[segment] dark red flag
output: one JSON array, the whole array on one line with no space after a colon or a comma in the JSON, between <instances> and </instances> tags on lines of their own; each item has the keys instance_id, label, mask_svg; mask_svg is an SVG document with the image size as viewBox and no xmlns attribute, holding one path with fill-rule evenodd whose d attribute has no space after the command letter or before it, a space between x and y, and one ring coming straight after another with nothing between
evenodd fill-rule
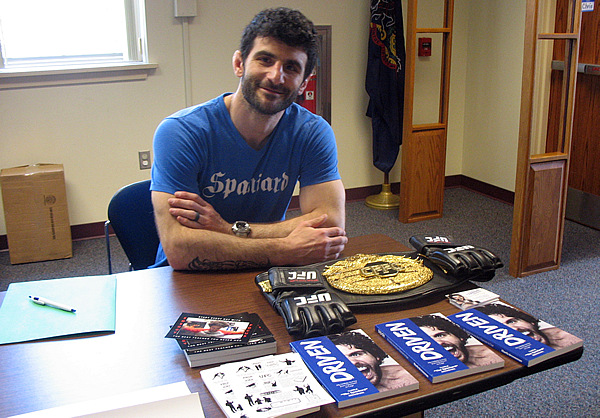
<instances>
[{"instance_id":1,"label":"dark red flag","mask_svg":"<svg viewBox=\"0 0 600 418\"><path fill-rule=\"evenodd\" d=\"M402 140L402 127L404 92L404 75L405 51L401 1L387 0L372 0L370 9L371 13L366 80L365 84L366 90L370 98L366 115L372 118L373 144L373 163L381 171L388 173L394 165L397 157Z\"/></svg>"}]
</instances>

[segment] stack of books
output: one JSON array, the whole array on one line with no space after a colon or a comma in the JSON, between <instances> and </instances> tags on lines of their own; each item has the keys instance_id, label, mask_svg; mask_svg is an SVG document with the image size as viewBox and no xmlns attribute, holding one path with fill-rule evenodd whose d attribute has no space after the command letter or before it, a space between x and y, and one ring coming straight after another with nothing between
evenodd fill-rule
<instances>
[{"instance_id":1,"label":"stack of books","mask_svg":"<svg viewBox=\"0 0 600 418\"><path fill-rule=\"evenodd\" d=\"M276 353L276 342L274 337L261 319L258 314L246 312L230 316L216 316L188 313L182 313L175 324L171 328L166 337L175 339L182 350L190 367L197 367L243 360L272 354Z\"/></svg>"}]
</instances>

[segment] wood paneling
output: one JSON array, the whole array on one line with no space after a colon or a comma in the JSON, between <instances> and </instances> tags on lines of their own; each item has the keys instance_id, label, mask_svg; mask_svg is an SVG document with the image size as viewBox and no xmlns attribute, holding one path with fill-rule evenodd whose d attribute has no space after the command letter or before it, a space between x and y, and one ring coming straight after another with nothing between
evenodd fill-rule
<instances>
[{"instance_id":1,"label":"wood paneling","mask_svg":"<svg viewBox=\"0 0 600 418\"><path fill-rule=\"evenodd\" d=\"M401 178L401 195L400 205L403 213L407 215L403 222L412 222L441 217L443 209L444 176L439 173L440 167L444 167L446 154L446 129L441 130L427 131L412 133L411 140L404 143L402 153L403 160Z\"/></svg>"}]
</instances>

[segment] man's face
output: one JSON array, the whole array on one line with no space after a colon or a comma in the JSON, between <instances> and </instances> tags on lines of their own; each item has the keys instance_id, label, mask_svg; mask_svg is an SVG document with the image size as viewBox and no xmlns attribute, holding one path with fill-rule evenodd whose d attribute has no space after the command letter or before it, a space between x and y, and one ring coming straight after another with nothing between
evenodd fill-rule
<instances>
[{"instance_id":1,"label":"man's face","mask_svg":"<svg viewBox=\"0 0 600 418\"><path fill-rule=\"evenodd\" d=\"M347 345L342 344L336 346L361 372L374 386L380 383L382 375L381 367L380 367L378 359L370 353L362 349Z\"/></svg>"},{"instance_id":2,"label":"man's face","mask_svg":"<svg viewBox=\"0 0 600 418\"><path fill-rule=\"evenodd\" d=\"M303 77L307 59L307 55L303 50L289 46L272 38L258 37L254 40L254 45L244 63L244 68L241 82L243 96L253 109L263 115L273 115L289 107L303 91L306 85Z\"/></svg>"},{"instance_id":3,"label":"man's face","mask_svg":"<svg viewBox=\"0 0 600 418\"><path fill-rule=\"evenodd\" d=\"M548 341L545 335L539 330L537 326L533 324L522 319L510 316L506 316L501 314L490 314L489 316L494 319L509 327L526 335L544 344L548 345Z\"/></svg>"},{"instance_id":4,"label":"man's face","mask_svg":"<svg viewBox=\"0 0 600 418\"><path fill-rule=\"evenodd\" d=\"M210 325L209 330L211 332L216 332L220 330L221 328L221 326L217 325Z\"/></svg>"},{"instance_id":5,"label":"man's face","mask_svg":"<svg viewBox=\"0 0 600 418\"><path fill-rule=\"evenodd\" d=\"M431 337L455 357L459 360L464 363L468 360L468 352L462 340L454 335L444 330L438 328L436 327L424 326L420 328Z\"/></svg>"}]
</instances>

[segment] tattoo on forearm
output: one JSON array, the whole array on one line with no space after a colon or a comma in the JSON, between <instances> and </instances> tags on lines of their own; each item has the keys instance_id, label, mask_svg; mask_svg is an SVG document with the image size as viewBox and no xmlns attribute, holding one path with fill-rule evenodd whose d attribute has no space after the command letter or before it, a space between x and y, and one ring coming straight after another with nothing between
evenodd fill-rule
<instances>
[{"instance_id":1,"label":"tattoo on forearm","mask_svg":"<svg viewBox=\"0 0 600 418\"><path fill-rule=\"evenodd\" d=\"M196 258L188 265L190 270L203 271L226 270L236 270L249 269L264 268L270 265L269 259L266 263L259 263L248 261L237 261L231 260L227 261L217 262L205 259L206 260L201 260L198 258Z\"/></svg>"}]
</instances>

